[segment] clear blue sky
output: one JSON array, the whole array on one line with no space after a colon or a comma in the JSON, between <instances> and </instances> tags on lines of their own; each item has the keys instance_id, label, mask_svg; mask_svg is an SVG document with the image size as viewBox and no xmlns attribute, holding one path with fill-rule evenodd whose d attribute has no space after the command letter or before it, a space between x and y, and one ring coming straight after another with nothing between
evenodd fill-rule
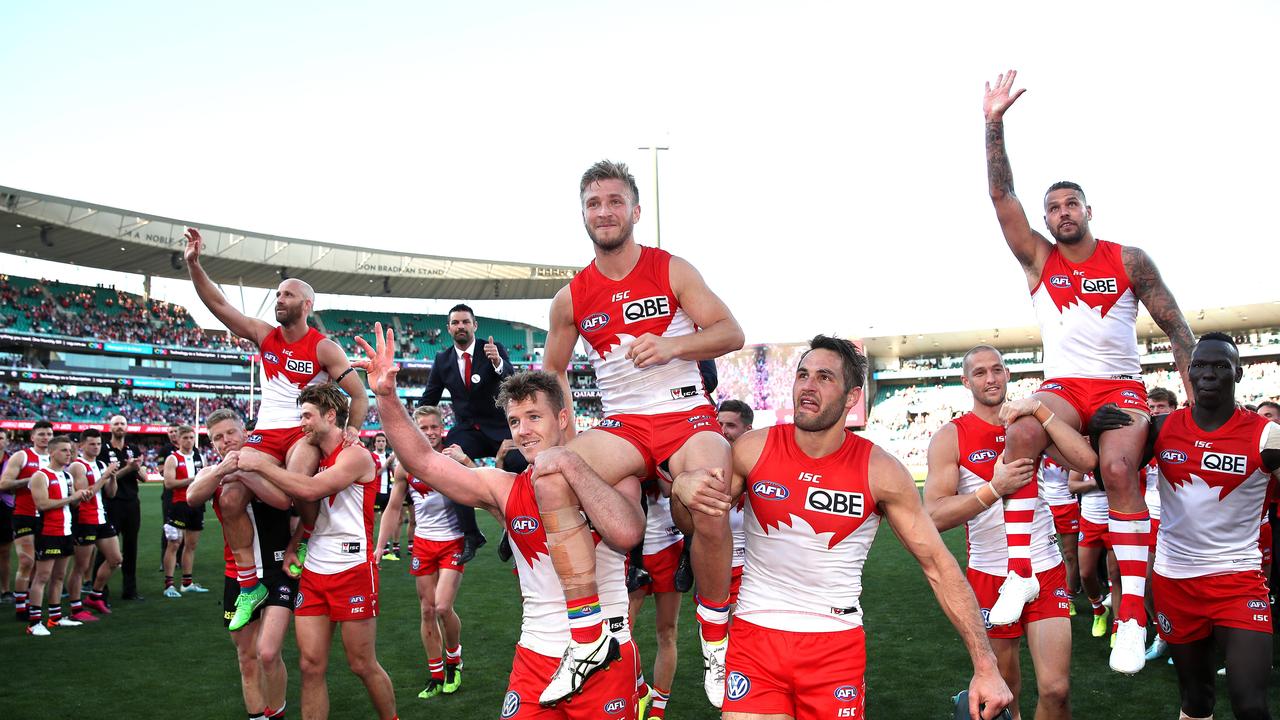
<instances>
[{"instance_id":1,"label":"clear blue sky","mask_svg":"<svg viewBox=\"0 0 1280 720\"><path fill-rule=\"evenodd\" d=\"M1185 309L1277 299L1277 241L1274 221L1280 148L1276 82L1280 5L1274 2L1166 3L939 3L689 2L639 3L223 3L193 7L171 3L7 3L0 66L5 68L0 184L173 217L284 235L430 253L582 265L591 258L575 195L580 171L603 156L630 162L642 186L641 242L653 239L652 170L642 144L668 143L661 168L663 246L691 260L734 310L752 341L795 341L820 330L858 336L1033 323L1022 275L1004 246L986 195L981 108L982 83L1013 66L1028 91L1006 119L1015 179L1039 226L1038 199L1048 183L1067 177L1083 184L1093 206L1095 235L1148 249ZM545 325L546 302L478 307ZM180 283L158 283L159 292L189 305L198 304Z\"/></svg>"}]
</instances>

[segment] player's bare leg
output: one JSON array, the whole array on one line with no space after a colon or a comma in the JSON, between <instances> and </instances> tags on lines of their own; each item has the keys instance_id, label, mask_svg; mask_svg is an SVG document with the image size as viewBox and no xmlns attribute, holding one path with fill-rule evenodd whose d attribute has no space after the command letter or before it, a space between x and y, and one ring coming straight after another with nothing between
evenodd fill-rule
<instances>
[{"instance_id":1,"label":"player's bare leg","mask_svg":"<svg viewBox=\"0 0 1280 720\"><path fill-rule=\"evenodd\" d=\"M1103 433L1099 441L1100 468L1110 508L1108 535L1119 566L1121 584L1118 604L1113 590L1113 609L1119 625L1110 661L1111 669L1127 674L1135 674L1145 665L1146 643L1146 613L1144 603L1150 535L1150 514L1144 499L1140 476L1141 458L1149 423L1144 414L1132 413L1135 419L1132 424Z\"/></svg>"},{"instance_id":2,"label":"player's bare leg","mask_svg":"<svg viewBox=\"0 0 1280 720\"><path fill-rule=\"evenodd\" d=\"M98 551L103 560L93 580L89 601L93 610L101 613L111 613L105 603L104 592L111 576L122 564L122 556L118 539L114 536L109 538L100 538L97 542Z\"/></svg>"},{"instance_id":3,"label":"player's bare leg","mask_svg":"<svg viewBox=\"0 0 1280 720\"><path fill-rule=\"evenodd\" d=\"M1021 720L1019 700L1021 688L1021 671L1020 658L1021 638L988 638L995 655L999 672L1012 694L1014 699L1007 708L1014 720Z\"/></svg>"},{"instance_id":4,"label":"player's bare leg","mask_svg":"<svg viewBox=\"0 0 1280 720\"><path fill-rule=\"evenodd\" d=\"M428 699L442 693L445 678L443 641L439 617L437 613L436 588L441 572L416 577L416 583L420 606L420 636L427 659L430 677L426 686L417 696L422 699Z\"/></svg>"},{"instance_id":5,"label":"player's bare leg","mask_svg":"<svg viewBox=\"0 0 1280 720\"><path fill-rule=\"evenodd\" d=\"M262 668L256 647L261 621L256 621L230 634L236 648L238 665L241 679L242 696L246 711L251 716L260 714L268 706L264 694L264 686Z\"/></svg>"},{"instance_id":6,"label":"player's bare leg","mask_svg":"<svg viewBox=\"0 0 1280 720\"><path fill-rule=\"evenodd\" d=\"M195 555L201 531L184 530L183 550L181 556L181 566L183 575L182 582L182 591L186 592L193 587L198 587L193 581L193 572Z\"/></svg>"},{"instance_id":7,"label":"player's bare leg","mask_svg":"<svg viewBox=\"0 0 1280 720\"><path fill-rule=\"evenodd\" d=\"M1050 618L1028 623L1024 629L1035 672L1038 700L1034 717L1038 720L1068 720L1071 716L1069 692L1070 692L1071 626L1069 618Z\"/></svg>"},{"instance_id":8,"label":"player's bare leg","mask_svg":"<svg viewBox=\"0 0 1280 720\"><path fill-rule=\"evenodd\" d=\"M389 677L378 661L376 655L376 617L363 620L341 622L342 641L349 667L356 676L360 678L366 689L380 720L391 720L396 717L396 707L393 687Z\"/></svg>"},{"instance_id":9,"label":"player's bare leg","mask_svg":"<svg viewBox=\"0 0 1280 720\"><path fill-rule=\"evenodd\" d=\"M327 616L300 616L295 616L295 636L298 647L301 676L301 698L303 718L327 718L329 714L329 701L326 676L329 655L335 623L331 622Z\"/></svg>"},{"instance_id":10,"label":"player's bare leg","mask_svg":"<svg viewBox=\"0 0 1280 720\"><path fill-rule=\"evenodd\" d=\"M34 538L31 534L15 538L13 546L18 558L18 567L13 586L15 594L15 609L18 619L25 620L25 615L30 597L30 587L35 565Z\"/></svg>"},{"instance_id":11,"label":"player's bare leg","mask_svg":"<svg viewBox=\"0 0 1280 720\"><path fill-rule=\"evenodd\" d=\"M281 653L283 642L293 615L289 609L277 606L269 606L262 609L256 643L257 656L262 670L262 683L264 700L268 708L278 711L285 707L288 675Z\"/></svg>"},{"instance_id":12,"label":"player's bare leg","mask_svg":"<svg viewBox=\"0 0 1280 720\"><path fill-rule=\"evenodd\" d=\"M445 692L451 694L459 689L461 682L461 620L454 607L454 603L462 580L462 574L453 570L441 569L436 587L435 600L435 609L443 635L443 647L445 651L446 667L446 675Z\"/></svg>"},{"instance_id":13,"label":"player's bare leg","mask_svg":"<svg viewBox=\"0 0 1280 720\"><path fill-rule=\"evenodd\" d=\"M46 587L51 581L52 574L55 561L51 560L35 561L29 577L29 594L27 614L28 628L28 633L35 635L48 635L47 631L40 627L43 617L42 609Z\"/></svg>"}]
</instances>

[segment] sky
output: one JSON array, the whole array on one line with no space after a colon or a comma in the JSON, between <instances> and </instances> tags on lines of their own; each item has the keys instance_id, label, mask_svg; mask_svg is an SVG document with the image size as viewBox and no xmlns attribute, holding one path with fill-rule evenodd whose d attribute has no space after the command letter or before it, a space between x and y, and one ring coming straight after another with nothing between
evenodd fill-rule
<instances>
[{"instance_id":1,"label":"sky","mask_svg":"<svg viewBox=\"0 0 1280 720\"><path fill-rule=\"evenodd\" d=\"M629 162L642 190L638 241L653 244L657 216L650 144L663 144L659 168L662 247L691 261L744 325L748 342L793 342L824 332L854 337L1034 324L1023 275L1004 244L987 195L981 106L984 83L1012 66L1026 92L1005 118L1016 189L1041 229L1040 196L1057 179L1075 179L1089 194L1095 236L1147 249L1184 310L1276 300L1277 237L1271 215L1280 186L1280 107L1274 73L1280 68L1280 2L874 3L826 2L493 2L485 3L5 3L0 63L5 69L0 185L168 217L279 235L411 252L582 266L592 259L576 191L581 172L602 157ZM476 311L545 326L549 301L475 302ZM95 282L109 276L4 257L5 270ZM205 327L219 327L184 282L156 281L155 294L187 305ZM390 308L386 300L322 297L317 307ZM438 312L463 297L415 304L420 312ZM261 294L250 293L246 310L256 312Z\"/></svg>"}]
</instances>

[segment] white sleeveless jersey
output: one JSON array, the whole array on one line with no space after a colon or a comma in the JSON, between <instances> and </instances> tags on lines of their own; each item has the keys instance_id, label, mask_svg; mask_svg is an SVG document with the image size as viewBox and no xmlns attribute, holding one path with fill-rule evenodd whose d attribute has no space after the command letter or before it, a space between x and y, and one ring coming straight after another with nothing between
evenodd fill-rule
<instances>
[{"instance_id":1,"label":"white sleeveless jersey","mask_svg":"<svg viewBox=\"0 0 1280 720\"><path fill-rule=\"evenodd\" d=\"M1144 500L1148 508L1152 520L1159 520L1161 516L1160 485L1160 474L1158 463L1154 460L1144 468L1143 474L1145 485Z\"/></svg>"},{"instance_id":2,"label":"white sleeveless jersey","mask_svg":"<svg viewBox=\"0 0 1280 720\"><path fill-rule=\"evenodd\" d=\"M523 600L523 617L519 644L540 655L560 658L571 639L563 589L548 554L546 535L541 523L531 480L532 466L515 479L504 510L505 521L511 542ZM631 639L628 623L628 596L625 584L624 557L593 534L596 545L596 576L602 618L608 620L611 629L621 644Z\"/></svg>"},{"instance_id":3,"label":"white sleeveless jersey","mask_svg":"<svg viewBox=\"0 0 1280 720\"><path fill-rule=\"evenodd\" d=\"M76 508L75 521L81 524L90 525L105 525L107 521L101 487L95 491L90 500L79 504ZM88 485L92 487L99 481L100 475L107 467L103 461L96 459L91 461L78 457L71 462L81 465L84 469Z\"/></svg>"},{"instance_id":4,"label":"white sleeveless jersey","mask_svg":"<svg viewBox=\"0 0 1280 720\"><path fill-rule=\"evenodd\" d=\"M649 497L643 551L645 555L655 554L683 539L683 535L673 521L670 509L670 499L659 495L656 499Z\"/></svg>"},{"instance_id":5,"label":"white sleeveless jersey","mask_svg":"<svg viewBox=\"0 0 1280 720\"><path fill-rule=\"evenodd\" d=\"M338 573L373 560L373 532L376 485L369 476L321 500L319 514L309 543L304 569L311 572L327 575ZM341 444L320 463L317 473L332 467L344 449ZM358 452L368 452L363 447L353 446Z\"/></svg>"},{"instance_id":6,"label":"white sleeveless jersey","mask_svg":"<svg viewBox=\"0 0 1280 720\"><path fill-rule=\"evenodd\" d=\"M1068 470L1045 456L1040 464L1037 477L1040 493L1050 506L1070 505L1076 502L1074 495L1068 490Z\"/></svg>"},{"instance_id":7,"label":"white sleeveless jersey","mask_svg":"<svg viewBox=\"0 0 1280 720\"><path fill-rule=\"evenodd\" d=\"M1088 259L1078 264L1067 261L1055 246L1045 264L1038 284L1032 292L1033 306L1041 329L1044 352L1045 378L1115 378L1140 379L1141 369L1136 338L1136 322L1139 302L1124 268L1121 245L1099 239L1096 249Z\"/></svg>"},{"instance_id":8,"label":"white sleeveless jersey","mask_svg":"<svg viewBox=\"0 0 1280 720\"><path fill-rule=\"evenodd\" d=\"M1105 525L1109 524L1109 504L1105 490L1095 489L1081 495L1080 506L1082 519L1087 520L1092 523ZM1093 478L1092 474L1087 474L1085 478Z\"/></svg>"},{"instance_id":9,"label":"white sleeveless jersey","mask_svg":"<svg viewBox=\"0 0 1280 720\"><path fill-rule=\"evenodd\" d=\"M290 343L286 341L280 328L276 326L262 342L260 348L261 370L261 398L255 430L290 428L299 427L300 411L297 400L303 388L329 381L329 376L319 361L316 346L326 337L313 327L298 342Z\"/></svg>"},{"instance_id":10,"label":"white sleeveless jersey","mask_svg":"<svg viewBox=\"0 0 1280 720\"><path fill-rule=\"evenodd\" d=\"M413 504L415 516L415 536L427 540L440 542L451 541L464 536L456 515L449 502L443 495L412 475L408 475L408 494Z\"/></svg>"},{"instance_id":11,"label":"white sleeveless jersey","mask_svg":"<svg viewBox=\"0 0 1280 720\"><path fill-rule=\"evenodd\" d=\"M729 522L733 545L733 551L731 567L736 568L744 566L746 558L745 502L741 501L731 507L729 513Z\"/></svg>"}]
</instances>

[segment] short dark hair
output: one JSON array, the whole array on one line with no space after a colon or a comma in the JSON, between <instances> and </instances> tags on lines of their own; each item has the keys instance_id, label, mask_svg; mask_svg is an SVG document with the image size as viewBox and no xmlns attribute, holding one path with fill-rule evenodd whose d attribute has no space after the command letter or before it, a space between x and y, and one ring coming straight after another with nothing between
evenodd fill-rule
<instances>
[{"instance_id":1,"label":"short dark hair","mask_svg":"<svg viewBox=\"0 0 1280 720\"><path fill-rule=\"evenodd\" d=\"M1261 411L1264 407L1268 407L1273 408L1278 412L1280 412L1280 403L1273 401L1269 400L1265 400L1257 404L1256 411Z\"/></svg>"},{"instance_id":2,"label":"short dark hair","mask_svg":"<svg viewBox=\"0 0 1280 720\"><path fill-rule=\"evenodd\" d=\"M1147 393L1149 401L1160 401L1165 403L1172 407L1177 407L1177 399L1175 394L1168 389L1161 387L1155 387L1150 389Z\"/></svg>"},{"instance_id":3,"label":"short dark hair","mask_svg":"<svg viewBox=\"0 0 1280 720\"><path fill-rule=\"evenodd\" d=\"M812 350L822 349L832 351L841 357L843 369L845 392L849 392L856 387L862 387L865 381L867 366L867 359L857 348L853 342L846 339L818 334L809 343L810 347L800 358L801 363Z\"/></svg>"},{"instance_id":4,"label":"short dark hair","mask_svg":"<svg viewBox=\"0 0 1280 720\"><path fill-rule=\"evenodd\" d=\"M1002 354L998 349L991 345L987 344L980 344L975 346L966 352L962 359L962 373L967 376L970 358L974 355L980 352L993 352L1002 359Z\"/></svg>"},{"instance_id":5,"label":"short dark hair","mask_svg":"<svg viewBox=\"0 0 1280 720\"><path fill-rule=\"evenodd\" d=\"M186 434L196 434L195 430L192 426L183 424L182 425L172 426L170 427L175 427L179 437Z\"/></svg>"},{"instance_id":6,"label":"short dark hair","mask_svg":"<svg viewBox=\"0 0 1280 720\"><path fill-rule=\"evenodd\" d=\"M731 399L722 402L718 408L718 412L736 412L746 425L753 425L754 413L752 408L743 401L735 399Z\"/></svg>"},{"instance_id":7,"label":"short dark hair","mask_svg":"<svg viewBox=\"0 0 1280 720\"><path fill-rule=\"evenodd\" d=\"M372 439L376 441L376 439L380 437L386 440L387 438L386 434L382 432L377 432L373 437Z\"/></svg>"},{"instance_id":8,"label":"short dark hair","mask_svg":"<svg viewBox=\"0 0 1280 720\"><path fill-rule=\"evenodd\" d=\"M101 438L102 434L100 430L96 428L87 428L79 433L80 442L82 443L91 438Z\"/></svg>"},{"instance_id":9,"label":"short dark hair","mask_svg":"<svg viewBox=\"0 0 1280 720\"><path fill-rule=\"evenodd\" d=\"M1078 184L1071 181L1064 180L1053 183L1045 192L1045 198L1049 194L1057 190L1067 189L1072 190L1080 195L1081 199L1087 204L1087 199L1083 188Z\"/></svg>"},{"instance_id":10,"label":"short dark hair","mask_svg":"<svg viewBox=\"0 0 1280 720\"><path fill-rule=\"evenodd\" d=\"M448 316L456 312L466 312L470 314L474 320L476 316L472 308L464 303L458 303L448 310Z\"/></svg>"},{"instance_id":11,"label":"short dark hair","mask_svg":"<svg viewBox=\"0 0 1280 720\"><path fill-rule=\"evenodd\" d=\"M1229 334L1218 331L1211 331L1200 335L1199 342L1208 341L1214 341L1223 342L1239 350L1235 341Z\"/></svg>"},{"instance_id":12,"label":"short dark hair","mask_svg":"<svg viewBox=\"0 0 1280 720\"><path fill-rule=\"evenodd\" d=\"M34 423L31 429L33 431L43 429L53 429L53 423L45 419L41 419Z\"/></svg>"},{"instance_id":13,"label":"short dark hair","mask_svg":"<svg viewBox=\"0 0 1280 720\"><path fill-rule=\"evenodd\" d=\"M521 371L507 378L501 385L496 400L497 407L505 410L509 403L535 399L538 392L545 394L553 410L557 414L565 408L562 388L554 375L544 371Z\"/></svg>"},{"instance_id":14,"label":"short dark hair","mask_svg":"<svg viewBox=\"0 0 1280 720\"><path fill-rule=\"evenodd\" d=\"M327 382L322 384L310 385L304 388L298 396L297 403L299 407L305 403L309 403L316 406L322 413L332 410L336 412L336 424L340 427L345 426L349 407L349 400L336 383L332 382Z\"/></svg>"},{"instance_id":15,"label":"short dark hair","mask_svg":"<svg viewBox=\"0 0 1280 720\"><path fill-rule=\"evenodd\" d=\"M590 185L605 180L613 179L623 181L627 186L632 197L632 204L639 205L639 192L635 179L630 172L628 166L624 163L607 160L602 160L592 165L583 175L580 182L580 197Z\"/></svg>"}]
</instances>

